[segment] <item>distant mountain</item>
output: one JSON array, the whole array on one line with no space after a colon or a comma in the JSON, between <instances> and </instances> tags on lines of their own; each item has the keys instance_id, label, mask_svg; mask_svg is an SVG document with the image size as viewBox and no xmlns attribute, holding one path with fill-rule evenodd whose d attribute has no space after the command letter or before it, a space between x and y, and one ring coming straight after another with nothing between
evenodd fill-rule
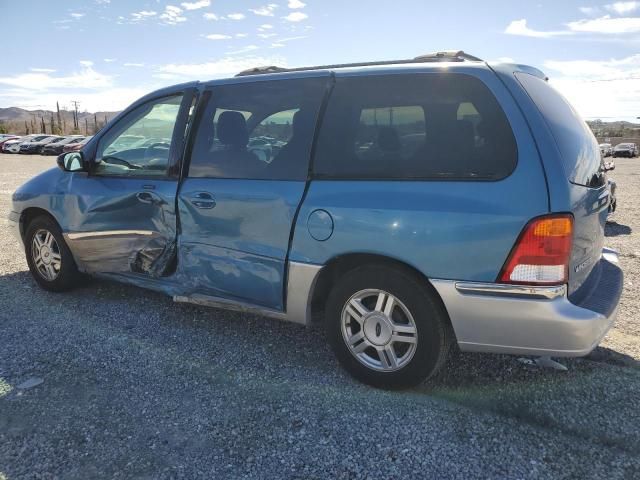
<instances>
[{"instance_id":1,"label":"distant mountain","mask_svg":"<svg viewBox=\"0 0 640 480\"><path fill-rule=\"evenodd\" d=\"M8 107L6 108L0 108L0 126L2 126L11 133L24 134L28 128L30 132L41 133L42 120L44 120L46 133L51 133L51 118L53 115L55 133L62 133L67 134L73 132L73 112L68 110L60 110L60 118L62 125L58 126L58 119L56 111L44 110L27 110L16 107ZM108 122L120 112L78 112L79 128L79 132L91 134L104 125L106 120Z\"/></svg>"},{"instance_id":2,"label":"distant mountain","mask_svg":"<svg viewBox=\"0 0 640 480\"><path fill-rule=\"evenodd\" d=\"M56 112L47 110L27 110L16 107L9 107L7 108L0 108L0 121L10 122L19 121L30 121L34 116L37 118L44 117L45 121L49 119L52 113L56 117ZM105 114L109 120L120 112L97 112L93 113L89 112L78 112L79 119L83 121L85 117L89 117L93 118L95 114L100 119L104 119ZM73 111L61 110L61 115L68 116L68 118L73 118Z\"/></svg>"}]
</instances>

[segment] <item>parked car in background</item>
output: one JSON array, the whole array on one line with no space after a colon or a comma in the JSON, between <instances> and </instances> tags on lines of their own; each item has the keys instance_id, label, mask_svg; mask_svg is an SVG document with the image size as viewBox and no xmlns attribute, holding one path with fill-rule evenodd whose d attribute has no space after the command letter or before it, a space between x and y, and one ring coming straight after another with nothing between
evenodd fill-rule
<instances>
[{"instance_id":1,"label":"parked car in background","mask_svg":"<svg viewBox=\"0 0 640 480\"><path fill-rule=\"evenodd\" d=\"M0 134L0 142L2 142L6 140L11 139L17 138L17 135L11 134Z\"/></svg>"},{"instance_id":2,"label":"parked car in background","mask_svg":"<svg viewBox=\"0 0 640 480\"><path fill-rule=\"evenodd\" d=\"M72 136L68 136L53 142L46 144L42 150L41 155L58 155L63 153L63 148L68 145L72 145L81 142L86 137L79 135Z\"/></svg>"},{"instance_id":3,"label":"parked car in background","mask_svg":"<svg viewBox=\"0 0 640 480\"><path fill-rule=\"evenodd\" d=\"M0 140L0 153L3 149L3 147L6 142L19 139L21 137L17 136L6 135L1 139Z\"/></svg>"},{"instance_id":4,"label":"parked car in background","mask_svg":"<svg viewBox=\"0 0 640 480\"><path fill-rule=\"evenodd\" d=\"M595 348L613 324L624 282L616 253L603 248L610 193L598 143L585 122L537 69L517 64L488 64L463 52L441 52L407 60L293 69L271 68L248 70L231 79L186 83L156 91L138 100L101 130L81 151L58 156L58 166L30 180L14 193L8 224L21 241L33 279L44 289L63 292L80 283L84 272L163 292L178 301L258 313L306 325L319 320L339 361L355 378L380 387L401 387L416 384L440 370L454 341L464 351L559 357L584 356ZM249 147L265 136L284 144L276 153L256 155ZM120 139L134 135L167 140L139 147Z\"/></svg>"},{"instance_id":5,"label":"parked car in background","mask_svg":"<svg viewBox=\"0 0 640 480\"><path fill-rule=\"evenodd\" d=\"M88 137L84 137L81 141L69 144L63 146L63 153L70 152L78 151L82 149L93 137L94 136L86 136Z\"/></svg>"},{"instance_id":6,"label":"parked car in background","mask_svg":"<svg viewBox=\"0 0 640 480\"><path fill-rule=\"evenodd\" d=\"M46 136L45 138L38 140L34 140L21 144L19 154L40 154L42 151L45 145L58 141L63 139L65 137L55 136Z\"/></svg>"},{"instance_id":7,"label":"parked car in background","mask_svg":"<svg viewBox=\"0 0 640 480\"><path fill-rule=\"evenodd\" d=\"M20 138L16 140L7 141L3 147L3 153L20 153L20 147L23 143L27 143L33 141L38 141L43 139L49 137L49 135L39 134L31 134Z\"/></svg>"},{"instance_id":8,"label":"parked car in background","mask_svg":"<svg viewBox=\"0 0 640 480\"><path fill-rule=\"evenodd\" d=\"M634 157L638 155L638 148L636 144L632 143L620 143L614 147L613 152L613 157L626 157L630 158Z\"/></svg>"},{"instance_id":9,"label":"parked car in background","mask_svg":"<svg viewBox=\"0 0 640 480\"><path fill-rule=\"evenodd\" d=\"M599 145L600 151L603 157L607 157L611 156L613 152L613 148L611 144L607 143L603 143Z\"/></svg>"}]
</instances>

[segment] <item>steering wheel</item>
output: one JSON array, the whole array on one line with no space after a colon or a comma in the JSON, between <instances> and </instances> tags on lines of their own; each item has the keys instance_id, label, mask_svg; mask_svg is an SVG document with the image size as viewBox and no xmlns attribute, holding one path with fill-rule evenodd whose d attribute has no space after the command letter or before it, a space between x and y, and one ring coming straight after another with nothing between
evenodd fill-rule
<instances>
[{"instance_id":1,"label":"steering wheel","mask_svg":"<svg viewBox=\"0 0 640 480\"><path fill-rule=\"evenodd\" d=\"M152 152L155 150L160 150L160 149L168 151L170 147L169 143L163 142L155 142L146 147L144 153L144 157L145 161L147 161L152 158L155 158L155 156Z\"/></svg>"},{"instance_id":2,"label":"steering wheel","mask_svg":"<svg viewBox=\"0 0 640 480\"><path fill-rule=\"evenodd\" d=\"M137 165L131 163L125 160L112 156L106 156L102 158L102 161L109 164L121 165L126 167L130 169L140 169L141 167Z\"/></svg>"}]
</instances>

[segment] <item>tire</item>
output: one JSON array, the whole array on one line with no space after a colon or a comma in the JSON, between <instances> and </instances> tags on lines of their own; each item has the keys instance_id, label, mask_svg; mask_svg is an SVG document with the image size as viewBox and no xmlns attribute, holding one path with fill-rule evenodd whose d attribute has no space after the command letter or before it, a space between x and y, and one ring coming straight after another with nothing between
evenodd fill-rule
<instances>
[{"instance_id":1,"label":"tire","mask_svg":"<svg viewBox=\"0 0 640 480\"><path fill-rule=\"evenodd\" d=\"M447 313L431 287L411 271L391 264L359 267L348 272L337 281L330 293L327 302L325 323L327 338L336 356L344 368L355 378L374 387L395 389L414 386L433 376L445 363L453 337ZM391 316L384 312L391 305ZM394 303L389 303L391 297Z\"/></svg>"},{"instance_id":2,"label":"tire","mask_svg":"<svg viewBox=\"0 0 640 480\"><path fill-rule=\"evenodd\" d=\"M78 270L70 250L65 242L60 229L54 220L47 216L39 216L32 220L27 226L24 239L26 258L30 271L35 280L43 289L54 292L62 292L70 290L77 285L81 275Z\"/></svg>"}]
</instances>

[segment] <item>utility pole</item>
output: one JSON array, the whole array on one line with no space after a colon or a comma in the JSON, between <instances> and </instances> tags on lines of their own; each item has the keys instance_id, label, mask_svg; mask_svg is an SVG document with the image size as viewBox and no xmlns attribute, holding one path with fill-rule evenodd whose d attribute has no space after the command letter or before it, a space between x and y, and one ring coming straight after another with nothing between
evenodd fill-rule
<instances>
[{"instance_id":1,"label":"utility pole","mask_svg":"<svg viewBox=\"0 0 640 480\"><path fill-rule=\"evenodd\" d=\"M72 100L71 102L74 106L74 129L79 130L78 113L78 108L80 104L80 102L75 100Z\"/></svg>"}]
</instances>

